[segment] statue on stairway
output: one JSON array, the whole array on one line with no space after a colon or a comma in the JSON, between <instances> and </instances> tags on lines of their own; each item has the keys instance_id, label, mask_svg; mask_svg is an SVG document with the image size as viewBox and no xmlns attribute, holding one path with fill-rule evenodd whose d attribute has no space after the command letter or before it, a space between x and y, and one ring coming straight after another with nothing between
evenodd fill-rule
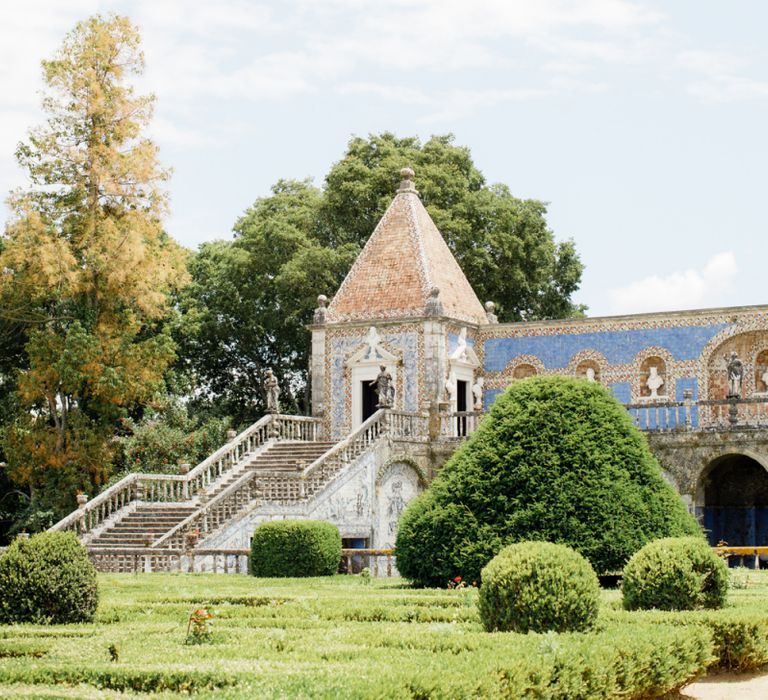
<instances>
[{"instance_id":1,"label":"statue on stairway","mask_svg":"<svg viewBox=\"0 0 768 700\"><path fill-rule=\"evenodd\" d=\"M268 413L276 414L279 413L279 401L280 389L278 381L271 368L266 369L265 385L266 395L266 407Z\"/></svg>"},{"instance_id":2,"label":"statue on stairway","mask_svg":"<svg viewBox=\"0 0 768 700\"><path fill-rule=\"evenodd\" d=\"M391 408L393 404L395 390L391 374L386 369L386 365L381 365L379 373L375 379L368 384L373 387L378 399L377 408Z\"/></svg>"},{"instance_id":3,"label":"statue on stairway","mask_svg":"<svg viewBox=\"0 0 768 700\"><path fill-rule=\"evenodd\" d=\"M728 391L727 398L740 398L742 391L743 364L736 352L731 352L729 357L725 356L727 370L728 386Z\"/></svg>"}]
</instances>

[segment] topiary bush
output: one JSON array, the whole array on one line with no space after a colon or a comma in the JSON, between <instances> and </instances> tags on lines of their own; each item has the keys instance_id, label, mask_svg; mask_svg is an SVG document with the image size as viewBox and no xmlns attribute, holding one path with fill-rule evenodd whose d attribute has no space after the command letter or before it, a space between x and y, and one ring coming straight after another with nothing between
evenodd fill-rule
<instances>
[{"instance_id":1,"label":"topiary bush","mask_svg":"<svg viewBox=\"0 0 768 700\"><path fill-rule=\"evenodd\" d=\"M0 624L20 623L55 624L87 622L93 619L98 603L98 591L96 570L88 558L86 550L73 533L55 532L42 532L27 539L17 538L0 557Z\"/></svg>"},{"instance_id":2,"label":"topiary bush","mask_svg":"<svg viewBox=\"0 0 768 700\"><path fill-rule=\"evenodd\" d=\"M341 537L337 527L327 522L308 520L284 520L266 522L255 529L251 544L250 568L252 575L260 577L293 577L326 576L336 573L341 556Z\"/></svg>"},{"instance_id":3,"label":"topiary bush","mask_svg":"<svg viewBox=\"0 0 768 700\"><path fill-rule=\"evenodd\" d=\"M546 542L524 542L504 547L483 569L479 600L479 614L486 631L545 632L587 631L593 627L598 613L600 590L597 576L587 560L570 547Z\"/></svg>"},{"instance_id":4,"label":"topiary bush","mask_svg":"<svg viewBox=\"0 0 768 700\"><path fill-rule=\"evenodd\" d=\"M451 457L427 491L409 505L400 520L396 544L398 570L418 586L444 586L458 574L466 581L479 580L481 568L506 544L527 540L551 541L567 544L583 554L599 574L619 573L630 556L651 540L661 537L700 534L701 530L672 487L666 483L644 437L634 425L626 410L602 386L579 379L549 376L515 381L496 401L476 432Z\"/></svg>"},{"instance_id":5,"label":"topiary bush","mask_svg":"<svg viewBox=\"0 0 768 700\"><path fill-rule=\"evenodd\" d=\"M726 601L728 586L728 572L725 563L716 555L702 538L685 537L660 539L646 545L631 558L624 569L622 584L623 604L626 610L646 609L679 610L714 609L723 607Z\"/></svg>"}]
</instances>

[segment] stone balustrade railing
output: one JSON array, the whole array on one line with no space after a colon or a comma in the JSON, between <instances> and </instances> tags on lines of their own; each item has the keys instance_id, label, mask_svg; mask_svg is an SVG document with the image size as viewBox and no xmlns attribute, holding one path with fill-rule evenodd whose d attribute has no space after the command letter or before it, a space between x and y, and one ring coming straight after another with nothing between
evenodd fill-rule
<instances>
[{"instance_id":1,"label":"stone balustrade railing","mask_svg":"<svg viewBox=\"0 0 768 700\"><path fill-rule=\"evenodd\" d=\"M455 440L464 439L476 431L480 421L485 414L481 411L466 411L460 412L445 413L440 413L440 431L439 435L440 439Z\"/></svg>"},{"instance_id":2,"label":"stone balustrade railing","mask_svg":"<svg viewBox=\"0 0 768 700\"><path fill-rule=\"evenodd\" d=\"M267 415L243 431L186 474L173 475L136 473L128 475L91 500L80 504L79 508L54 525L50 530L73 531L79 534L86 534L98 528L119 511L133 503L149 503L182 502L195 498L200 491L218 479L241 461L271 440L289 440L318 441L321 436L321 425L318 419L303 416Z\"/></svg>"},{"instance_id":3,"label":"stone balustrade railing","mask_svg":"<svg viewBox=\"0 0 768 700\"><path fill-rule=\"evenodd\" d=\"M737 399L693 400L691 396L687 396L681 401L644 401L625 405L635 423L641 430L653 432L694 431L768 428L768 396Z\"/></svg>"},{"instance_id":4,"label":"stone balustrade railing","mask_svg":"<svg viewBox=\"0 0 768 700\"><path fill-rule=\"evenodd\" d=\"M293 474L252 471L247 472L152 544L154 548L182 549L190 545L190 533L195 533L195 540L203 540L255 502L267 501L271 503L295 503L312 497L330 482L339 472L385 436L395 438L425 439L428 416L424 414L382 409L369 418L356 430L312 463Z\"/></svg>"}]
</instances>

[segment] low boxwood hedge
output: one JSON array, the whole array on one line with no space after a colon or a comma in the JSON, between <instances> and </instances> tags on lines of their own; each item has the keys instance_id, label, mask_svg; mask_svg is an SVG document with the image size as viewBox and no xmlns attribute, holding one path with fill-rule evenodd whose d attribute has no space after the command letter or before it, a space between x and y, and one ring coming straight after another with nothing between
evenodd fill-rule
<instances>
[{"instance_id":1,"label":"low boxwood hedge","mask_svg":"<svg viewBox=\"0 0 768 700\"><path fill-rule=\"evenodd\" d=\"M332 524L320 521L308 520L283 520L266 522L255 530L251 544L250 571L256 577L293 577L328 576L337 572L341 556L341 538L338 529Z\"/></svg>"}]
</instances>

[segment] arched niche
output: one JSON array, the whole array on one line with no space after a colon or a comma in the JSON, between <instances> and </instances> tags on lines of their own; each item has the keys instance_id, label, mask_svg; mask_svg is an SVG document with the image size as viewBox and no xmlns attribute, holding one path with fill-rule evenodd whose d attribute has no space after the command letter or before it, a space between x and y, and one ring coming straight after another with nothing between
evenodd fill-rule
<instances>
[{"instance_id":1,"label":"arched niche","mask_svg":"<svg viewBox=\"0 0 768 700\"><path fill-rule=\"evenodd\" d=\"M512 375L513 380L523 379L537 375L537 370L532 364L526 363L522 363L515 366Z\"/></svg>"},{"instance_id":2,"label":"arched niche","mask_svg":"<svg viewBox=\"0 0 768 700\"><path fill-rule=\"evenodd\" d=\"M754 364L754 371L755 393L764 394L768 394L768 349L763 349L757 353Z\"/></svg>"},{"instance_id":3,"label":"arched niche","mask_svg":"<svg viewBox=\"0 0 768 700\"><path fill-rule=\"evenodd\" d=\"M575 371L575 375L580 378L585 379L588 381L599 383L601 382L601 375L600 366L598 362L594 360L583 360L577 364Z\"/></svg>"},{"instance_id":4,"label":"arched niche","mask_svg":"<svg viewBox=\"0 0 768 700\"><path fill-rule=\"evenodd\" d=\"M698 492L698 500L703 503L703 524L711 545L725 542L731 546L768 546L768 472L763 464L756 458L747 454L733 453L716 458L709 464L700 481Z\"/></svg>"},{"instance_id":5,"label":"arched niche","mask_svg":"<svg viewBox=\"0 0 768 700\"><path fill-rule=\"evenodd\" d=\"M669 394L669 383L668 378L667 365L664 359L657 355L649 355L641 361L639 369L639 384L638 395L640 399L649 400L666 399Z\"/></svg>"},{"instance_id":6,"label":"arched niche","mask_svg":"<svg viewBox=\"0 0 768 700\"><path fill-rule=\"evenodd\" d=\"M394 548L400 518L407 505L418 495L422 492L425 486L423 477L414 465L405 460L397 460L385 466L377 479L374 521L374 547L379 548Z\"/></svg>"}]
</instances>

